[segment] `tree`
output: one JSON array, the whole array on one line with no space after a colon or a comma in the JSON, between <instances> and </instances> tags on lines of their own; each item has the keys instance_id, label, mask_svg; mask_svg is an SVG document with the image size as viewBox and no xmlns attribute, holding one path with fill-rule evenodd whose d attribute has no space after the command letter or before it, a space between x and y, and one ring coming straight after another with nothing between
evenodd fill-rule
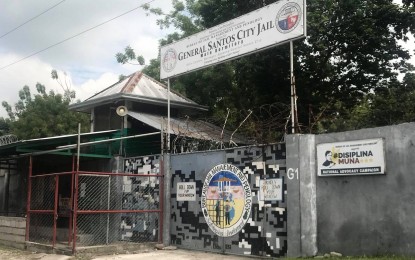
<instances>
[{"instance_id":1,"label":"tree","mask_svg":"<svg viewBox=\"0 0 415 260\"><path fill-rule=\"evenodd\" d=\"M397 82L397 70L404 72L414 70L407 62L410 56L397 42L401 39L406 40L406 33L415 31L414 24L414 14L409 6L405 7L394 4L390 1L314 1L309 3L308 19L309 23L307 42L300 45L297 49L301 63L295 72L303 74L297 78L298 90L303 108L312 103L314 109L318 109L332 103L332 108L326 110L325 117L332 117L337 114L341 117L347 113L366 98L366 96L377 89L389 86L391 82ZM303 119L307 110L303 109Z\"/></svg>"},{"instance_id":2,"label":"tree","mask_svg":"<svg viewBox=\"0 0 415 260\"><path fill-rule=\"evenodd\" d=\"M0 136L6 135L10 133L10 128L11 122L10 124L10 119L6 119L2 117L0 117Z\"/></svg>"},{"instance_id":3,"label":"tree","mask_svg":"<svg viewBox=\"0 0 415 260\"><path fill-rule=\"evenodd\" d=\"M413 105L415 101L415 74L407 73L402 82L397 80L389 82L383 86L380 86L372 93L367 94L357 105L342 114L338 113L326 113L330 115L317 122L314 126L317 132L330 132L351 130L397 124L407 122L411 122L415 121L415 108ZM337 102L334 107L341 107L343 104L342 102ZM342 111L342 108L338 108L334 111Z\"/></svg>"},{"instance_id":4,"label":"tree","mask_svg":"<svg viewBox=\"0 0 415 260\"><path fill-rule=\"evenodd\" d=\"M357 0L328 1L324 0L308 1L308 35L305 39L294 42L295 71L300 123L304 132L313 132L340 131L348 128L339 121L352 115L357 117L364 107L371 106L374 99L372 93L379 94L379 90L405 84L397 80L398 73L412 73L415 69L407 62L411 55L399 45L398 40L408 40L407 34L415 32L414 0L404 1L404 5L395 4L392 0L361 1ZM198 103L210 106L210 114L223 123L229 108L233 120L228 121L230 129L235 129L246 117L249 111L253 111L252 116L245 122L245 130L256 138L263 137L259 141L270 141L265 133L260 131L271 119L277 127L273 131L287 132L287 119L290 111L286 109L290 101L289 46L283 45L229 62L181 76L171 81L173 88L180 91ZM159 44L164 45L247 13L276 1L229 1L213 0L185 1L173 0L173 10L159 19L158 24L162 27L174 26L176 32L161 40ZM262 109L267 103L270 108L281 103L285 104L278 112L271 109ZM159 63L150 61L149 72L155 72Z\"/></svg>"},{"instance_id":5,"label":"tree","mask_svg":"<svg viewBox=\"0 0 415 260\"><path fill-rule=\"evenodd\" d=\"M129 46L128 46L124 49L124 53L118 52L115 56L118 63L125 64L127 63L133 65L138 65L142 66L145 64L145 60L143 56L141 55L136 55L135 51ZM127 77L124 75L120 75L119 77L119 81L121 81L125 79Z\"/></svg>"},{"instance_id":6,"label":"tree","mask_svg":"<svg viewBox=\"0 0 415 260\"><path fill-rule=\"evenodd\" d=\"M129 46L127 46L124 51L124 53L120 53L120 52L116 54L116 59L118 63L122 63L123 64L128 63L134 65L144 65L145 63L144 57L141 55L136 55L134 50ZM131 61L135 61L138 63L133 62Z\"/></svg>"},{"instance_id":7,"label":"tree","mask_svg":"<svg viewBox=\"0 0 415 260\"><path fill-rule=\"evenodd\" d=\"M19 92L20 99L14 106L15 110L5 101L2 102L3 107L5 108L9 116L10 124L10 132L15 135L20 139L27 139L40 138L73 133L77 133L78 127L78 123L81 123L83 132L89 131L89 118L86 114L70 111L68 107L71 99L70 96L63 96L52 91L46 94L46 87L38 82L36 85L37 94L32 97L28 86L23 87Z\"/></svg>"},{"instance_id":8,"label":"tree","mask_svg":"<svg viewBox=\"0 0 415 260\"><path fill-rule=\"evenodd\" d=\"M60 85L64 92L64 98L70 100L68 101L75 99L76 95L75 91L71 90L71 86L70 82L67 77L66 72L62 73L64 74L64 81L60 81L62 80L60 79L58 73L54 68L51 72L51 77ZM44 86L42 90L39 91L45 91Z\"/></svg>"}]
</instances>

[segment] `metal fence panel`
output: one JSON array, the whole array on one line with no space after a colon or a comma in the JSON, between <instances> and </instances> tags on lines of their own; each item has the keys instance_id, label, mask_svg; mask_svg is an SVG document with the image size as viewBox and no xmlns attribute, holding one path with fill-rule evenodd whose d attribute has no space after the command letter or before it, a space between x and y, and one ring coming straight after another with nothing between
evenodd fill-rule
<instances>
[{"instance_id":1,"label":"metal fence panel","mask_svg":"<svg viewBox=\"0 0 415 260\"><path fill-rule=\"evenodd\" d=\"M109 173L103 173L79 172L76 215L76 247L84 246L116 244L123 243L156 242L160 240L160 217L162 213L160 208L161 180L161 176L153 174Z\"/></svg>"},{"instance_id":2,"label":"metal fence panel","mask_svg":"<svg viewBox=\"0 0 415 260\"><path fill-rule=\"evenodd\" d=\"M52 214L31 214L30 218L29 241L31 242L35 242L43 244L52 244L53 238L53 228L54 218Z\"/></svg>"},{"instance_id":3,"label":"metal fence panel","mask_svg":"<svg viewBox=\"0 0 415 260\"><path fill-rule=\"evenodd\" d=\"M55 186L55 175L49 175L47 176L35 176L31 178L32 183L32 187L30 207L31 210L54 210Z\"/></svg>"},{"instance_id":4,"label":"metal fence panel","mask_svg":"<svg viewBox=\"0 0 415 260\"><path fill-rule=\"evenodd\" d=\"M210 230L208 225L205 220L200 203L200 199L206 174L210 169L216 165L224 162L226 154L223 150L217 152L199 153L180 155L171 155L172 178L171 195L171 227L170 231L171 235L171 243L181 248L197 250L205 250L219 253L224 251L223 238L216 235ZM190 183L193 182L196 184L196 201L177 201L177 186L180 183Z\"/></svg>"},{"instance_id":5,"label":"metal fence panel","mask_svg":"<svg viewBox=\"0 0 415 260\"><path fill-rule=\"evenodd\" d=\"M245 147L221 151L190 154L173 155L171 163L172 171L172 197L171 242L181 248L203 250L235 254L278 257L285 256L287 251L287 242L286 225L287 221L286 204L285 144L277 144L273 145ZM282 193L279 199L273 198L267 201L259 197L266 180L274 180L278 185L278 191ZM196 183L196 199L192 201L179 199L178 185L183 185L187 183ZM227 175L226 171L217 171L218 176L214 175L214 167L220 165L229 165L234 168L238 175L232 174ZM216 195L212 192L218 192L222 195ZM244 207L251 209L244 211ZM208 183L214 183L213 187ZM247 203L248 199L252 203Z\"/></svg>"},{"instance_id":6,"label":"metal fence panel","mask_svg":"<svg viewBox=\"0 0 415 260\"><path fill-rule=\"evenodd\" d=\"M28 235L29 241L45 244L53 244L55 240L54 241L55 213L55 192L57 189L56 183L57 177L53 175L47 175L45 176L33 176L30 178L31 184L31 197L29 215L29 233Z\"/></svg>"}]
</instances>

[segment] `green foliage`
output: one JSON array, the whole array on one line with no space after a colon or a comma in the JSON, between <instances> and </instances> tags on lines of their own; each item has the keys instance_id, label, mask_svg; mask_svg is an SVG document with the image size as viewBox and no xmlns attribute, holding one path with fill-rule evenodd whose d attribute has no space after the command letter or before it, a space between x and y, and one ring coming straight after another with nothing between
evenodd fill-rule
<instances>
[{"instance_id":1,"label":"green foliage","mask_svg":"<svg viewBox=\"0 0 415 260\"><path fill-rule=\"evenodd\" d=\"M6 119L2 117L0 117L0 136L6 135L10 133L11 121L11 120L6 118Z\"/></svg>"},{"instance_id":2,"label":"green foliage","mask_svg":"<svg viewBox=\"0 0 415 260\"><path fill-rule=\"evenodd\" d=\"M15 115L13 111L12 112L12 107L7 103L9 102L4 101L3 100L2 105L6 111L11 121L14 121L15 119Z\"/></svg>"},{"instance_id":3,"label":"green foliage","mask_svg":"<svg viewBox=\"0 0 415 260\"><path fill-rule=\"evenodd\" d=\"M407 74L402 82L394 81L378 88L375 93L371 93L365 96L365 98L349 112L335 117L330 120L322 121L323 125L325 122L324 128L329 129L329 131L338 131L353 130L363 128L391 125L407 122L411 122L415 121L415 91L415 74Z\"/></svg>"},{"instance_id":4,"label":"green foliage","mask_svg":"<svg viewBox=\"0 0 415 260\"><path fill-rule=\"evenodd\" d=\"M68 83L68 79L65 71L63 74L64 74L64 81L62 81L58 74L59 73L55 70L52 70L51 73L51 77L60 85L64 92L64 99L70 101L74 99L75 99L76 95L75 91L71 90L71 85L69 81ZM36 86L38 93L45 95L46 93L45 87L42 85L38 83Z\"/></svg>"},{"instance_id":5,"label":"green foliage","mask_svg":"<svg viewBox=\"0 0 415 260\"><path fill-rule=\"evenodd\" d=\"M302 132L318 133L392 124L414 120L413 110L410 106L415 94L409 87L413 82L414 67L407 63L410 57L409 52L400 47L399 40L408 41L408 33L415 33L415 0L404 0L402 5L395 4L392 0L365 1L355 0L330 1L324 0L307 1L308 37L294 42L295 71L299 120ZM240 130L260 142L276 140L284 133L291 132L288 126L290 111L290 94L289 45L285 44L226 63L187 74L171 80L172 87L199 103L210 107L210 113L221 126L227 119L227 128L234 131L245 118L249 111L253 111ZM173 27L177 30L159 42L164 45L227 21L274 2L275 0L253 1L191 0L182 1L173 0L173 9L170 13L161 15L157 22L161 28ZM142 70L158 80L160 63L158 59L152 61ZM407 75L404 81L398 81L398 71ZM280 133L270 135L267 131L275 131ZM231 115L227 118L228 109Z\"/></svg>"},{"instance_id":6,"label":"green foliage","mask_svg":"<svg viewBox=\"0 0 415 260\"><path fill-rule=\"evenodd\" d=\"M160 59L151 59L149 64L143 68L142 72L159 81L160 81Z\"/></svg>"},{"instance_id":7,"label":"green foliage","mask_svg":"<svg viewBox=\"0 0 415 260\"><path fill-rule=\"evenodd\" d=\"M123 64L127 63L135 65L144 65L145 63L144 57L140 55L136 55L133 49L129 46L127 46L124 51L124 53L120 53L120 52L115 55L116 57L117 62ZM137 61L137 63L131 62L132 61Z\"/></svg>"},{"instance_id":8,"label":"green foliage","mask_svg":"<svg viewBox=\"0 0 415 260\"><path fill-rule=\"evenodd\" d=\"M56 94L53 90L46 94L45 88L42 84L38 83L36 87L38 93L32 97L29 87L25 86L19 93L20 100L16 103L14 113L11 107L7 102L3 101L2 105L8 113L10 119L3 119L4 123L9 125L10 133L14 134L20 139L29 139L47 137L73 133L77 133L78 123L81 123L83 132L88 131L89 125L89 118L86 114L70 111L68 109L70 98L64 97L60 94ZM0 117L0 129L3 124Z\"/></svg>"}]
</instances>

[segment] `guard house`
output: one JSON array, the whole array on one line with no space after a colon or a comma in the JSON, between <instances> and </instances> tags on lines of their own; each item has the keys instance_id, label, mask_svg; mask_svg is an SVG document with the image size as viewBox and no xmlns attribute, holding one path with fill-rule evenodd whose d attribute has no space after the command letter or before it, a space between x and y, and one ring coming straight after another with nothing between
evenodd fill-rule
<instances>
[{"instance_id":1,"label":"guard house","mask_svg":"<svg viewBox=\"0 0 415 260\"><path fill-rule=\"evenodd\" d=\"M0 220L9 221L11 218L21 224L11 224L11 233L0 233L0 243L24 248L41 245L50 249L76 252L78 249L90 246L129 244L145 242L160 242L162 238L162 222L163 171L161 154L165 146L167 123L167 87L141 72L136 72L82 102L71 105L69 109L91 114L91 132L29 140L12 140L0 146ZM207 107L202 106L171 90L170 94L171 114L170 127L171 153L179 153L210 149L219 149L229 145L244 144L243 139L235 136L219 127L196 118L207 111Z\"/></svg>"},{"instance_id":2,"label":"guard house","mask_svg":"<svg viewBox=\"0 0 415 260\"><path fill-rule=\"evenodd\" d=\"M71 105L70 109L91 114L91 132L118 129L123 129L125 135L134 135L160 131L166 133L167 129L167 87L161 83L140 72L136 72L122 80L80 103ZM234 137L228 132L223 130L219 127L201 120L197 120L208 108L200 105L174 91L170 91L171 125L171 145L173 153L220 148L230 143L247 143L239 137ZM146 138L147 143L140 142L140 149L134 141L128 141L123 148L123 156L134 156L138 152L142 154L160 153L160 141L160 135ZM128 112L126 117L120 117L117 113L118 107L125 107Z\"/></svg>"}]
</instances>

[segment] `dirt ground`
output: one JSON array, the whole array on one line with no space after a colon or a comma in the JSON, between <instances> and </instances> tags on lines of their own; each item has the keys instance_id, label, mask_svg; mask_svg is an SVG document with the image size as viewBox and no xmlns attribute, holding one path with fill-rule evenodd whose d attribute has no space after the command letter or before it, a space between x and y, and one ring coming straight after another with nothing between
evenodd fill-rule
<instances>
[{"instance_id":1,"label":"dirt ground","mask_svg":"<svg viewBox=\"0 0 415 260\"><path fill-rule=\"evenodd\" d=\"M143 253L132 255L105 256L93 258L95 260L146 260L150 259L165 260L235 260L252 259L248 258L239 256L233 256L217 254L208 253L195 251L179 250L167 251L163 250L159 250L153 252Z\"/></svg>"},{"instance_id":2,"label":"dirt ground","mask_svg":"<svg viewBox=\"0 0 415 260\"><path fill-rule=\"evenodd\" d=\"M0 246L0 260L146 260L150 259L165 260L231 260L255 259L254 258L239 256L234 256L208 253L196 251L180 250L158 250L149 252L134 254L119 254L100 256L83 255L73 256L56 255L54 254L37 253L16 249L8 247Z\"/></svg>"},{"instance_id":3,"label":"dirt ground","mask_svg":"<svg viewBox=\"0 0 415 260\"><path fill-rule=\"evenodd\" d=\"M66 256L54 255L50 254L38 253L11 248L11 247L0 246L0 260L58 260L77 259L72 257Z\"/></svg>"}]
</instances>

